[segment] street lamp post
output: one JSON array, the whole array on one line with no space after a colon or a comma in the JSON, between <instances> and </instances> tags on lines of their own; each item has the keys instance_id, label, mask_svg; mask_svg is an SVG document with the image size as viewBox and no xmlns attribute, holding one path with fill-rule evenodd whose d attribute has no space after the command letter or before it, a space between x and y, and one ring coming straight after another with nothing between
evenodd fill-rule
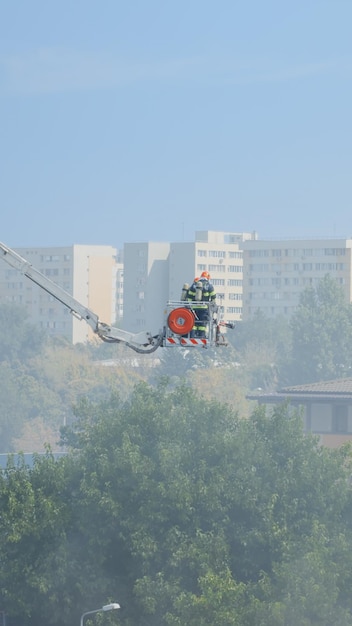
<instances>
[{"instance_id":1,"label":"street lamp post","mask_svg":"<svg viewBox=\"0 0 352 626\"><path fill-rule=\"evenodd\" d=\"M80 626L83 626L84 620L84 618L88 615L97 613L103 611L108 611L121 608L119 607L121 606L117 603L112 603L105 605L101 608L85 612L81 616L80 622Z\"/></svg>"}]
</instances>

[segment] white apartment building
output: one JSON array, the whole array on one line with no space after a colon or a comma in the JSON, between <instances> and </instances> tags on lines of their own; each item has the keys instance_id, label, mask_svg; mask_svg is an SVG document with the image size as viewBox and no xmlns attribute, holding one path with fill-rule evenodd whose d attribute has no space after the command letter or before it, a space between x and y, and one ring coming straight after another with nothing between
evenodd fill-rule
<instances>
[{"instance_id":1,"label":"white apartment building","mask_svg":"<svg viewBox=\"0 0 352 626\"><path fill-rule=\"evenodd\" d=\"M110 246L87 245L74 245L66 247L46 248L18 248L14 250L23 257L46 276L62 287L78 301L98 314L101 321L111 324L116 320L116 249ZM73 343L80 343L92 339L94 333L86 323L73 317L67 308L16 270L8 267L6 263L0 263L0 302L12 302L24 306L28 313L28 320L39 327L47 334L67 337Z\"/></svg>"},{"instance_id":2,"label":"white apartment building","mask_svg":"<svg viewBox=\"0 0 352 626\"><path fill-rule=\"evenodd\" d=\"M217 302L224 306L226 321L237 321L242 317L243 280L243 253L240 245L244 240L255 238L256 233L232 233L213 231L196 231L194 242L158 243L129 243L124 245L124 309L123 328L132 332L139 332L145 329L155 334L161 329L164 323L165 306L168 300L180 301L182 287L185 282L192 285L193 279L207 269L211 275L211 281L217 293Z\"/></svg>"},{"instance_id":3,"label":"white apartment building","mask_svg":"<svg viewBox=\"0 0 352 626\"><path fill-rule=\"evenodd\" d=\"M211 276L211 280L217 295L217 303L224 307L224 314L227 321L235 322L241 319L242 315L243 285L243 253L241 247L242 242L256 237L256 233L231 233L219 231L195 231L195 242L181 243L172 243L170 251L169 272L169 294L171 300L179 299L183 282L192 283L195 277L199 277L204 270L208 271Z\"/></svg>"},{"instance_id":4,"label":"white apartment building","mask_svg":"<svg viewBox=\"0 0 352 626\"><path fill-rule=\"evenodd\" d=\"M259 308L267 317L274 317L279 315L290 316L298 306L301 292L309 286L316 288L320 280L327 274L334 278L345 290L347 302L352 300L351 255L352 239L331 239L312 240L283 240L277 241L253 240L247 240L242 243L244 269L243 280L243 319L249 319Z\"/></svg>"}]
</instances>

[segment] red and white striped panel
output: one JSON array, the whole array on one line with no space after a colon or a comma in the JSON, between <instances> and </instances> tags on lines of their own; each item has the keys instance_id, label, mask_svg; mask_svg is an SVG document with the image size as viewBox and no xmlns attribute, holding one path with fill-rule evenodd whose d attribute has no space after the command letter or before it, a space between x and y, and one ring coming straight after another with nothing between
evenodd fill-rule
<instances>
[{"instance_id":1,"label":"red and white striped panel","mask_svg":"<svg viewBox=\"0 0 352 626\"><path fill-rule=\"evenodd\" d=\"M167 337L169 338L166 338L166 345L173 346L173 345L178 346L176 345L189 346L204 346L208 344L208 343L207 339L203 339L199 338L198 339L194 338L185 339L185 338L176 339L171 337Z\"/></svg>"},{"instance_id":2,"label":"red and white striped panel","mask_svg":"<svg viewBox=\"0 0 352 626\"><path fill-rule=\"evenodd\" d=\"M189 339L181 338L180 342L182 346L183 345L207 345L207 343L208 343L206 339L201 339L191 338Z\"/></svg>"}]
</instances>

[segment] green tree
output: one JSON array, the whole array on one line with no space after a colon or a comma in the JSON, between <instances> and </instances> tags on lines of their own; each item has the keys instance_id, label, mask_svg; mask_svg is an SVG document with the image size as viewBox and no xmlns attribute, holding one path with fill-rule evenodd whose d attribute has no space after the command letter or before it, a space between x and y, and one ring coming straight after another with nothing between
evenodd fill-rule
<instances>
[{"instance_id":1,"label":"green tree","mask_svg":"<svg viewBox=\"0 0 352 626\"><path fill-rule=\"evenodd\" d=\"M292 353L286 367L281 371L282 383L291 384L308 383L323 380L327 380L351 375L352 369L352 305L346 302L343 290L334 279L327 274L316 288L308 288L301 295L299 307L291 319L292 337Z\"/></svg>"},{"instance_id":2,"label":"green tree","mask_svg":"<svg viewBox=\"0 0 352 626\"><path fill-rule=\"evenodd\" d=\"M25 361L31 356L40 350L44 339L43 334L32 324L27 321L28 316L25 309L17 305L8 303L4 303L0 305L0 361L7 361L12 362L16 360Z\"/></svg>"},{"instance_id":3,"label":"green tree","mask_svg":"<svg viewBox=\"0 0 352 626\"><path fill-rule=\"evenodd\" d=\"M281 365L289 357L291 346L291 330L288 321L282 316L272 318L266 317L261 310L257 310L251 319L238 323L233 334L230 335L230 340L236 348L237 358L245 372L247 379L246 384L249 389L261 388L269 391L276 388L278 375Z\"/></svg>"},{"instance_id":4,"label":"green tree","mask_svg":"<svg viewBox=\"0 0 352 626\"><path fill-rule=\"evenodd\" d=\"M200 397L184 385L170 391L164 383L155 390L141 384L127 404L115 399L99 408L85 403L79 408L81 422L72 442L81 449L84 478L81 484L81 532L86 534L91 555L102 574L105 589L119 588L128 609L126 618L137 624L186 624L223 625L259 623L285 625L294 615L299 624L302 614L287 592L296 575L305 601L304 618L307 624L317 624L307 610L313 610L311 598L315 599L315 615L328 621L342 603L346 605L340 612L346 624L350 624L350 608L340 574L343 552L350 564L351 531L346 525L345 511L350 501L349 455L320 448L314 438L304 436L299 415L288 418L288 409L280 406L269 419L260 409L248 420L240 420L229 407ZM320 592L310 596L298 564L309 553L310 583ZM329 578L320 575L323 567L336 572L334 593L330 594ZM325 542L312 542L311 537L318 535L318 529ZM291 562L297 563L294 576L288 567ZM319 608L319 599L326 596L325 608ZM96 534L97 527L104 527L104 535ZM336 532L343 540L335 541ZM258 615L262 621L251 621Z\"/></svg>"},{"instance_id":5,"label":"green tree","mask_svg":"<svg viewBox=\"0 0 352 626\"><path fill-rule=\"evenodd\" d=\"M3 523L0 529L0 556L2 564L0 602L11 615L18 615L23 625L73 626L85 608L116 599L123 607L118 618L125 626L253 626L291 626L292 622L305 626L351 626L352 543L351 520L351 453L347 447L332 451L319 446L315 438L304 435L299 414L292 415L287 406L278 406L270 416L260 407L247 419L242 419L228 406L201 396L184 383L172 388L163 379L155 389L141 382L127 401L116 395L95 404L83 398L76 409L77 421L65 434L72 451L58 465L50 457L37 461L33 470L10 468L0 482L0 501Z\"/></svg>"},{"instance_id":6,"label":"green tree","mask_svg":"<svg viewBox=\"0 0 352 626\"><path fill-rule=\"evenodd\" d=\"M69 554L65 554L65 577L62 578L62 560L65 543L65 527L69 514L70 499L62 498L63 493L67 498L68 492L64 489L63 468L49 453L45 459L36 458L33 469L26 465L22 457L16 464L10 457L6 470L0 476L0 503L2 514L2 521L0 531L0 556L2 565L0 573L0 604L12 620L18 618L22 624L65 624L65 611L67 604L64 600L63 585L66 590Z\"/></svg>"}]
</instances>

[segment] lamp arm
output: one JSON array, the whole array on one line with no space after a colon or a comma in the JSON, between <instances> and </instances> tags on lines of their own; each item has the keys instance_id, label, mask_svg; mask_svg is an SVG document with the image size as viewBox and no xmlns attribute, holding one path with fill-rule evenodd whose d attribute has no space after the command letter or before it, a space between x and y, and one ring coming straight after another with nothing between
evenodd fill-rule
<instances>
[{"instance_id":1,"label":"lamp arm","mask_svg":"<svg viewBox=\"0 0 352 626\"><path fill-rule=\"evenodd\" d=\"M103 609L99 608L101 609L91 610L93 611L88 611L82 614L80 622L80 626L83 626L85 616L89 615L90 614L94 614L101 611Z\"/></svg>"}]
</instances>

